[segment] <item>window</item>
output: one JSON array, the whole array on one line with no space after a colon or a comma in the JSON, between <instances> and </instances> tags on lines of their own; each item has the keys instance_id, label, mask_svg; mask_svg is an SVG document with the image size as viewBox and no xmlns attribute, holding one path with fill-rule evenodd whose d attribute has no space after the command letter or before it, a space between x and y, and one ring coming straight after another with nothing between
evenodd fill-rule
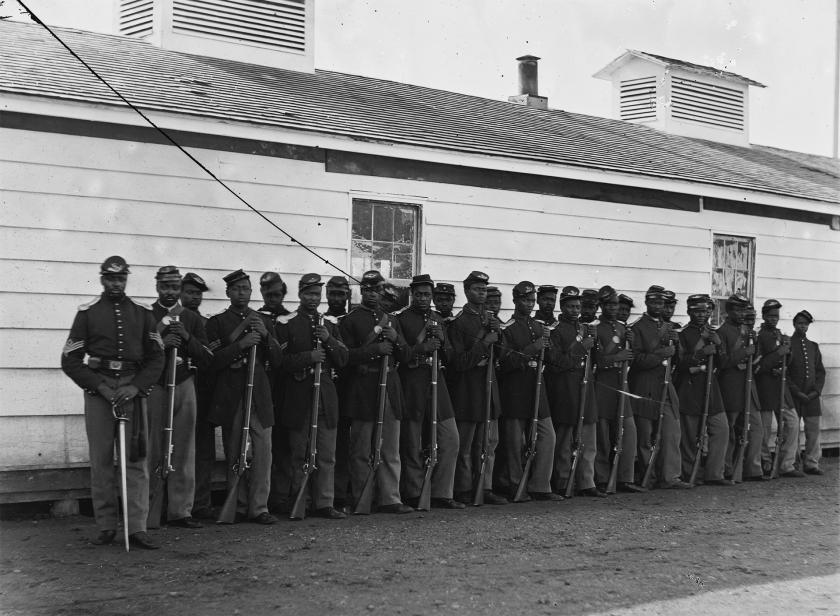
<instances>
[{"instance_id":1,"label":"window","mask_svg":"<svg viewBox=\"0 0 840 616\"><path fill-rule=\"evenodd\" d=\"M752 299L755 256L755 242L754 238L741 237L715 234L713 240L712 297L715 301L716 305L712 320L713 325L721 324L725 316L725 302L732 294L739 293Z\"/></svg>"},{"instance_id":2,"label":"window","mask_svg":"<svg viewBox=\"0 0 840 616\"><path fill-rule=\"evenodd\" d=\"M409 280L418 272L419 256L419 205L360 199L353 199L352 215L351 267L353 276L360 277L365 271L373 269L379 270L386 279Z\"/></svg>"}]
</instances>

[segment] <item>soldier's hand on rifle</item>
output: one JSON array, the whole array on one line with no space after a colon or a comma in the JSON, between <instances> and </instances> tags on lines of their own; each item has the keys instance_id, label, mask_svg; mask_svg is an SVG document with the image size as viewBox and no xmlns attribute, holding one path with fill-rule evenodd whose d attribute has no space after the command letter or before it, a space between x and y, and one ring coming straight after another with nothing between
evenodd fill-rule
<instances>
[{"instance_id":1,"label":"soldier's hand on rifle","mask_svg":"<svg viewBox=\"0 0 840 616\"><path fill-rule=\"evenodd\" d=\"M139 389L132 384L128 384L119 387L114 391L114 395L112 400L115 405L119 406L128 402L138 395Z\"/></svg>"},{"instance_id":2,"label":"soldier's hand on rifle","mask_svg":"<svg viewBox=\"0 0 840 616\"><path fill-rule=\"evenodd\" d=\"M628 361L632 361L633 357L633 353L632 350L621 350L616 353L615 357L615 361L620 362Z\"/></svg>"},{"instance_id":3,"label":"soldier's hand on rifle","mask_svg":"<svg viewBox=\"0 0 840 616\"><path fill-rule=\"evenodd\" d=\"M664 346L656 349L653 353L664 359L671 357L674 355L676 349L672 346Z\"/></svg>"},{"instance_id":4,"label":"soldier's hand on rifle","mask_svg":"<svg viewBox=\"0 0 840 616\"><path fill-rule=\"evenodd\" d=\"M387 340L377 344L376 348L378 355L382 356L387 355L392 355L394 347L392 342Z\"/></svg>"},{"instance_id":5,"label":"soldier's hand on rifle","mask_svg":"<svg viewBox=\"0 0 840 616\"><path fill-rule=\"evenodd\" d=\"M791 349L789 341L785 341L778 349L778 353L781 355L786 355L790 353Z\"/></svg>"},{"instance_id":6,"label":"soldier's hand on rifle","mask_svg":"<svg viewBox=\"0 0 840 616\"><path fill-rule=\"evenodd\" d=\"M482 339L484 343L489 344L495 344L499 339L499 335L497 330L492 330L485 334Z\"/></svg>"},{"instance_id":7,"label":"soldier's hand on rifle","mask_svg":"<svg viewBox=\"0 0 840 616\"><path fill-rule=\"evenodd\" d=\"M431 338L442 339L443 337L443 330L439 323L434 321L430 321L427 330L427 337Z\"/></svg>"},{"instance_id":8,"label":"soldier's hand on rifle","mask_svg":"<svg viewBox=\"0 0 840 616\"><path fill-rule=\"evenodd\" d=\"M422 352L426 353L430 353L441 348L441 343L439 339L435 337L430 337L432 338L428 338L421 344Z\"/></svg>"},{"instance_id":9,"label":"soldier's hand on rifle","mask_svg":"<svg viewBox=\"0 0 840 616\"><path fill-rule=\"evenodd\" d=\"M262 339L262 337L260 333L256 331L251 331L246 334L239 341L239 346L241 350L244 350L259 344Z\"/></svg>"},{"instance_id":10,"label":"soldier's hand on rifle","mask_svg":"<svg viewBox=\"0 0 840 616\"><path fill-rule=\"evenodd\" d=\"M109 401L113 401L115 391L104 383L100 383L97 387L97 392L104 398Z\"/></svg>"},{"instance_id":11,"label":"soldier's hand on rifle","mask_svg":"<svg viewBox=\"0 0 840 616\"><path fill-rule=\"evenodd\" d=\"M268 331L262 319L256 315L252 315L249 320L249 326L253 332L259 333L260 338L264 338L268 335Z\"/></svg>"},{"instance_id":12,"label":"soldier's hand on rifle","mask_svg":"<svg viewBox=\"0 0 840 616\"><path fill-rule=\"evenodd\" d=\"M707 356L714 355L716 351L716 348L714 344L708 344L704 346L702 350L703 354Z\"/></svg>"},{"instance_id":13,"label":"soldier's hand on rifle","mask_svg":"<svg viewBox=\"0 0 840 616\"><path fill-rule=\"evenodd\" d=\"M185 341L189 341L190 336L183 322L179 321L172 321L168 326L166 331L167 335L174 335L178 336L181 340Z\"/></svg>"},{"instance_id":14,"label":"soldier's hand on rifle","mask_svg":"<svg viewBox=\"0 0 840 616\"><path fill-rule=\"evenodd\" d=\"M168 334L163 337L164 348L169 349L175 347L180 347L182 341L179 335L173 334Z\"/></svg>"},{"instance_id":15,"label":"soldier's hand on rifle","mask_svg":"<svg viewBox=\"0 0 840 616\"><path fill-rule=\"evenodd\" d=\"M593 347L595 343L595 339L591 337L587 336L582 339L581 344L586 352L589 352Z\"/></svg>"},{"instance_id":16,"label":"soldier's hand on rifle","mask_svg":"<svg viewBox=\"0 0 840 616\"><path fill-rule=\"evenodd\" d=\"M393 327L389 326L385 326L382 330L382 335L385 339L387 341L392 343L397 341L397 332Z\"/></svg>"},{"instance_id":17,"label":"soldier's hand on rifle","mask_svg":"<svg viewBox=\"0 0 840 616\"><path fill-rule=\"evenodd\" d=\"M501 322L496 316L492 314L488 314L488 320L487 325L489 330L493 332L499 332L501 328Z\"/></svg>"},{"instance_id":18,"label":"soldier's hand on rifle","mask_svg":"<svg viewBox=\"0 0 840 616\"><path fill-rule=\"evenodd\" d=\"M331 337L329 331L326 326L322 325L316 325L314 329L315 336L322 342L326 342Z\"/></svg>"},{"instance_id":19,"label":"soldier's hand on rifle","mask_svg":"<svg viewBox=\"0 0 840 616\"><path fill-rule=\"evenodd\" d=\"M528 345L522 349L523 354L528 356L533 357L537 356L544 347L542 337L536 341Z\"/></svg>"},{"instance_id":20,"label":"soldier's hand on rifle","mask_svg":"<svg viewBox=\"0 0 840 616\"><path fill-rule=\"evenodd\" d=\"M750 356L754 354L756 349L754 344L750 343L745 349L745 353Z\"/></svg>"},{"instance_id":21,"label":"soldier's hand on rifle","mask_svg":"<svg viewBox=\"0 0 840 616\"><path fill-rule=\"evenodd\" d=\"M326 353L324 349L316 349L311 351L310 362L313 364L325 361L326 357Z\"/></svg>"}]
</instances>

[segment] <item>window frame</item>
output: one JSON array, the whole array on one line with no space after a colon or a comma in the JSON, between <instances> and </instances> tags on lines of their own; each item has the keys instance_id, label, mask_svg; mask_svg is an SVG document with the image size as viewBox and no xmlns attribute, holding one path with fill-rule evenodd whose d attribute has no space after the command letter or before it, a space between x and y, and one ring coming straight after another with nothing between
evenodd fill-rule
<instances>
[{"instance_id":1,"label":"window frame","mask_svg":"<svg viewBox=\"0 0 840 616\"><path fill-rule=\"evenodd\" d=\"M715 257L715 244L719 239L736 241L749 243L749 260L747 272L747 288L744 294L752 301L754 300L755 286L756 252L756 237L724 232L717 232L713 231L711 239L710 262L710 296L715 304L710 321L713 326L719 326L725 319L725 303L729 296L724 297L714 294L714 273L716 268Z\"/></svg>"}]
</instances>

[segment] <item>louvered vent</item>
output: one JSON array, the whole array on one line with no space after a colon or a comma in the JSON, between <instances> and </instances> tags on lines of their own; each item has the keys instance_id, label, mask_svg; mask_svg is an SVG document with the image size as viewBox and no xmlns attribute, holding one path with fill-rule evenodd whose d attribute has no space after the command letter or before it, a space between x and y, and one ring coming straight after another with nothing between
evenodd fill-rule
<instances>
[{"instance_id":1,"label":"louvered vent","mask_svg":"<svg viewBox=\"0 0 840 616\"><path fill-rule=\"evenodd\" d=\"M620 90L620 116L623 121L656 120L656 76L646 77L621 81Z\"/></svg>"},{"instance_id":2,"label":"louvered vent","mask_svg":"<svg viewBox=\"0 0 840 616\"><path fill-rule=\"evenodd\" d=\"M683 120L733 129L744 130L744 95L742 91L691 80L672 77L671 98L671 109L672 117Z\"/></svg>"},{"instance_id":3,"label":"louvered vent","mask_svg":"<svg viewBox=\"0 0 840 616\"><path fill-rule=\"evenodd\" d=\"M276 49L302 53L306 51L305 38L306 12L305 0L173 0L173 31L192 34L198 34L233 42L243 42Z\"/></svg>"},{"instance_id":4,"label":"louvered vent","mask_svg":"<svg viewBox=\"0 0 840 616\"><path fill-rule=\"evenodd\" d=\"M119 30L121 35L141 37L148 35L152 32L153 24L153 0L123 0L120 5L119 14Z\"/></svg>"}]
</instances>

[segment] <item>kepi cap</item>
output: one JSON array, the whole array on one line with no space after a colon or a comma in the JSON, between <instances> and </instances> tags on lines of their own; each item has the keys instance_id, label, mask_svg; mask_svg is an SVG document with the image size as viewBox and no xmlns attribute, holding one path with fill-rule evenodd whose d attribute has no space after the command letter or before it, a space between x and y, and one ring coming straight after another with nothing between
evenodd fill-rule
<instances>
[{"instance_id":1,"label":"kepi cap","mask_svg":"<svg viewBox=\"0 0 840 616\"><path fill-rule=\"evenodd\" d=\"M544 294L552 293L557 294L558 290L557 286L551 285L540 285L537 289L537 295L540 296Z\"/></svg>"},{"instance_id":2,"label":"kepi cap","mask_svg":"<svg viewBox=\"0 0 840 616\"><path fill-rule=\"evenodd\" d=\"M563 288L560 295L559 301L561 305L566 301L574 299L580 299L580 291L577 287L569 285L564 287Z\"/></svg>"},{"instance_id":3,"label":"kepi cap","mask_svg":"<svg viewBox=\"0 0 840 616\"><path fill-rule=\"evenodd\" d=\"M315 273L310 273L303 275L299 281L298 287L299 291L303 291L305 289L316 286L320 288L324 285L319 274Z\"/></svg>"},{"instance_id":4,"label":"kepi cap","mask_svg":"<svg viewBox=\"0 0 840 616\"><path fill-rule=\"evenodd\" d=\"M623 304L628 306L632 309L635 305L633 299L627 295L623 294L619 294L618 297L619 304Z\"/></svg>"},{"instance_id":5,"label":"kepi cap","mask_svg":"<svg viewBox=\"0 0 840 616\"><path fill-rule=\"evenodd\" d=\"M129 267L126 261L121 257L116 255L107 258L100 266L100 275L115 274L121 274L126 275L130 273Z\"/></svg>"},{"instance_id":6,"label":"kepi cap","mask_svg":"<svg viewBox=\"0 0 840 616\"><path fill-rule=\"evenodd\" d=\"M726 302L726 307L737 307L746 308L750 305L750 301L747 297L739 293L737 293L730 296Z\"/></svg>"},{"instance_id":7,"label":"kepi cap","mask_svg":"<svg viewBox=\"0 0 840 616\"><path fill-rule=\"evenodd\" d=\"M494 286L488 286L486 290L486 297L492 297L490 296L500 297L503 295L502 294L498 287Z\"/></svg>"},{"instance_id":8,"label":"kepi cap","mask_svg":"<svg viewBox=\"0 0 840 616\"><path fill-rule=\"evenodd\" d=\"M203 278L202 279L199 275L192 272L187 272L184 276L182 280L182 284L190 284L198 288L202 292L206 292L209 290Z\"/></svg>"},{"instance_id":9,"label":"kepi cap","mask_svg":"<svg viewBox=\"0 0 840 616\"><path fill-rule=\"evenodd\" d=\"M155 276L155 279L160 282L178 281L182 280L180 273L176 266L171 265L160 267Z\"/></svg>"},{"instance_id":10,"label":"kepi cap","mask_svg":"<svg viewBox=\"0 0 840 616\"><path fill-rule=\"evenodd\" d=\"M456 295L454 285L447 283L442 283L438 282L434 287L433 292L434 295L450 295L454 297Z\"/></svg>"},{"instance_id":11,"label":"kepi cap","mask_svg":"<svg viewBox=\"0 0 840 616\"><path fill-rule=\"evenodd\" d=\"M410 281L409 287L412 289L418 286L424 286L422 285L431 286L433 290L435 288L435 284L430 275L426 274L420 274L413 277L411 283Z\"/></svg>"},{"instance_id":12,"label":"kepi cap","mask_svg":"<svg viewBox=\"0 0 840 616\"><path fill-rule=\"evenodd\" d=\"M473 284L477 284L480 283L485 284L489 283L489 276L485 273L478 271L472 271L468 276L463 282L464 286L468 287Z\"/></svg>"},{"instance_id":13,"label":"kepi cap","mask_svg":"<svg viewBox=\"0 0 840 616\"><path fill-rule=\"evenodd\" d=\"M375 270L370 270L363 273L360 283L360 287L374 287L379 285L383 283L384 279L379 271Z\"/></svg>"},{"instance_id":14,"label":"kepi cap","mask_svg":"<svg viewBox=\"0 0 840 616\"><path fill-rule=\"evenodd\" d=\"M344 276L333 276L327 281L326 285L327 289L342 289L349 292L349 283Z\"/></svg>"},{"instance_id":15,"label":"kepi cap","mask_svg":"<svg viewBox=\"0 0 840 616\"><path fill-rule=\"evenodd\" d=\"M618 302L619 298L617 293L614 288L608 285L603 285L598 291L598 299L600 304L604 304L613 301Z\"/></svg>"},{"instance_id":16,"label":"kepi cap","mask_svg":"<svg viewBox=\"0 0 840 616\"><path fill-rule=\"evenodd\" d=\"M814 319L810 312L806 310L801 310L801 311L797 313L794 317L793 321L797 321L795 320L800 317L804 317L807 320L809 324L814 322Z\"/></svg>"},{"instance_id":17,"label":"kepi cap","mask_svg":"<svg viewBox=\"0 0 840 616\"><path fill-rule=\"evenodd\" d=\"M782 309L782 304L778 300L774 299L769 299L764 302L762 309L762 314L764 314L771 310L776 309Z\"/></svg>"},{"instance_id":18,"label":"kepi cap","mask_svg":"<svg viewBox=\"0 0 840 616\"><path fill-rule=\"evenodd\" d=\"M225 281L227 288L239 281L244 280L250 280L250 276L241 269L236 270L223 277L224 283Z\"/></svg>"},{"instance_id":19,"label":"kepi cap","mask_svg":"<svg viewBox=\"0 0 840 616\"><path fill-rule=\"evenodd\" d=\"M512 292L514 299L524 297L532 293L536 293L536 289L533 283L529 281L522 281L513 287Z\"/></svg>"},{"instance_id":20,"label":"kepi cap","mask_svg":"<svg viewBox=\"0 0 840 616\"><path fill-rule=\"evenodd\" d=\"M382 290L382 294L389 297L393 299L398 299L398 294L396 288L392 283L384 282Z\"/></svg>"},{"instance_id":21,"label":"kepi cap","mask_svg":"<svg viewBox=\"0 0 840 616\"><path fill-rule=\"evenodd\" d=\"M712 304L712 301L708 294L691 294L686 301L688 311L701 310L701 309L705 310L709 309Z\"/></svg>"},{"instance_id":22,"label":"kepi cap","mask_svg":"<svg viewBox=\"0 0 840 616\"><path fill-rule=\"evenodd\" d=\"M591 289L586 289L581 292L580 297L582 304L591 305L597 305L599 298L599 294L597 290Z\"/></svg>"},{"instance_id":23,"label":"kepi cap","mask_svg":"<svg viewBox=\"0 0 840 616\"><path fill-rule=\"evenodd\" d=\"M265 272L265 273L261 275L259 282L261 289L264 289L271 286L275 284L281 284L284 295L287 291L287 287L281 276L277 272Z\"/></svg>"},{"instance_id":24,"label":"kepi cap","mask_svg":"<svg viewBox=\"0 0 840 616\"><path fill-rule=\"evenodd\" d=\"M676 295L673 291L669 290L664 290L663 294L663 298L666 304L676 304L677 302Z\"/></svg>"},{"instance_id":25,"label":"kepi cap","mask_svg":"<svg viewBox=\"0 0 840 616\"><path fill-rule=\"evenodd\" d=\"M665 290L663 286L657 285L651 285L648 289L645 295L645 300L656 299L665 299Z\"/></svg>"}]
</instances>

